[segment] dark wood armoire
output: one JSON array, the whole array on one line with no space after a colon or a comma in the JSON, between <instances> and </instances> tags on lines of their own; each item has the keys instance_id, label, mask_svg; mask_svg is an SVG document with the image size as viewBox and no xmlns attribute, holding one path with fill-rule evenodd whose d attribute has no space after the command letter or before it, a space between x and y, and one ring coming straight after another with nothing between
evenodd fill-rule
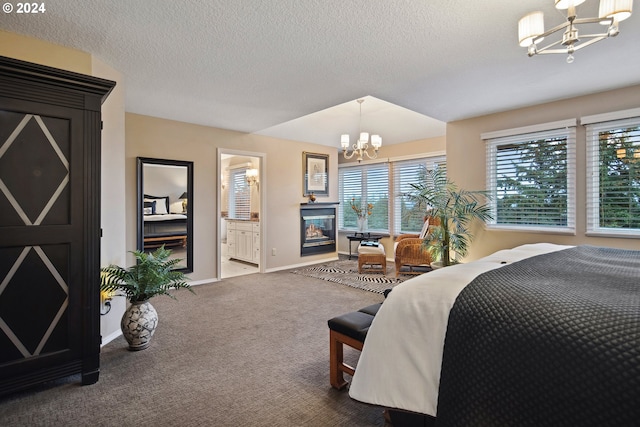
<instances>
[{"instance_id":1,"label":"dark wood armoire","mask_svg":"<svg viewBox=\"0 0 640 427\"><path fill-rule=\"evenodd\" d=\"M99 300L100 202L100 157L101 105L116 83L110 81L4 57L0 57L0 395L59 378L80 374L83 385L98 381L100 342Z\"/></svg>"}]
</instances>

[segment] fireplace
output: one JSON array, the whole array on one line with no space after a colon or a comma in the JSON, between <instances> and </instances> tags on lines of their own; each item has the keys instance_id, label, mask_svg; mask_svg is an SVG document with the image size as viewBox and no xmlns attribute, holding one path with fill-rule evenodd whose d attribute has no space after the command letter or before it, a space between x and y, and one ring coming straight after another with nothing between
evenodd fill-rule
<instances>
[{"instance_id":1,"label":"fireplace","mask_svg":"<svg viewBox=\"0 0 640 427\"><path fill-rule=\"evenodd\" d=\"M301 250L301 256L335 252L336 250L336 206L318 205L312 206L307 204L300 207L301 228L300 226Z\"/></svg>"}]
</instances>

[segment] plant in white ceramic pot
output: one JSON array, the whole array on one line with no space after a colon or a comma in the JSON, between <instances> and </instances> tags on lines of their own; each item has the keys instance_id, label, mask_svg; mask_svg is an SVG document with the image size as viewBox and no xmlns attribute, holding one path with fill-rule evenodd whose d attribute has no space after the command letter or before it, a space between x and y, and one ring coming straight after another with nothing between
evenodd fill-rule
<instances>
[{"instance_id":1,"label":"plant in white ceramic pot","mask_svg":"<svg viewBox=\"0 0 640 427\"><path fill-rule=\"evenodd\" d=\"M131 304L124 313L121 322L121 328L130 350L141 350L147 348L154 333L158 320L157 313L148 300L157 295L166 295L172 298L177 299L170 293L171 289L185 288L194 293L187 281L184 273L175 269L182 259L168 259L171 254L171 250L166 249L162 246L152 253L147 253L140 251L133 251L137 261L135 265L126 269L115 265L111 265L101 269L101 291L111 293L120 292L119 296L125 296Z\"/></svg>"},{"instance_id":2,"label":"plant in white ceramic pot","mask_svg":"<svg viewBox=\"0 0 640 427\"><path fill-rule=\"evenodd\" d=\"M448 266L466 255L473 237L470 231L470 225L477 220L483 222L492 219L490 207L483 201L489 197L486 191L472 191L461 189L447 177L444 169L437 168L433 170L425 170L418 183L411 184L414 190L407 196L416 202L419 208L428 216L439 219L435 224L429 227L423 243L434 259L440 261L443 266ZM455 258L450 258L453 253Z\"/></svg>"}]
</instances>

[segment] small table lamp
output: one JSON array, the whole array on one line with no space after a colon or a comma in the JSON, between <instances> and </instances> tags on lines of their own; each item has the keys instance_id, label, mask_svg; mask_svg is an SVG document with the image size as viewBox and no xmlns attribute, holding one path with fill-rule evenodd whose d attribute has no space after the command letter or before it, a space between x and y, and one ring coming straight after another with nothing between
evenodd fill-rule
<instances>
[{"instance_id":1,"label":"small table lamp","mask_svg":"<svg viewBox=\"0 0 640 427\"><path fill-rule=\"evenodd\" d=\"M178 198L182 200L182 204L183 212L186 212L187 210L188 196L187 192L183 192L183 194Z\"/></svg>"}]
</instances>

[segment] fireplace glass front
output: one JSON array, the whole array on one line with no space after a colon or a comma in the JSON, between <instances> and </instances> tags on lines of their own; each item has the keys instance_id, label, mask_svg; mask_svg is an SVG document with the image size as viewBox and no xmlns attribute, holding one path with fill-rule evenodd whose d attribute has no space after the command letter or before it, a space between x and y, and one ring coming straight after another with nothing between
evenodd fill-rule
<instances>
[{"instance_id":1,"label":"fireplace glass front","mask_svg":"<svg viewBox=\"0 0 640 427\"><path fill-rule=\"evenodd\" d=\"M317 254L335 252L336 250L336 211L335 207L325 207L317 208L301 207L300 211L301 217L301 256L304 256Z\"/></svg>"}]
</instances>

